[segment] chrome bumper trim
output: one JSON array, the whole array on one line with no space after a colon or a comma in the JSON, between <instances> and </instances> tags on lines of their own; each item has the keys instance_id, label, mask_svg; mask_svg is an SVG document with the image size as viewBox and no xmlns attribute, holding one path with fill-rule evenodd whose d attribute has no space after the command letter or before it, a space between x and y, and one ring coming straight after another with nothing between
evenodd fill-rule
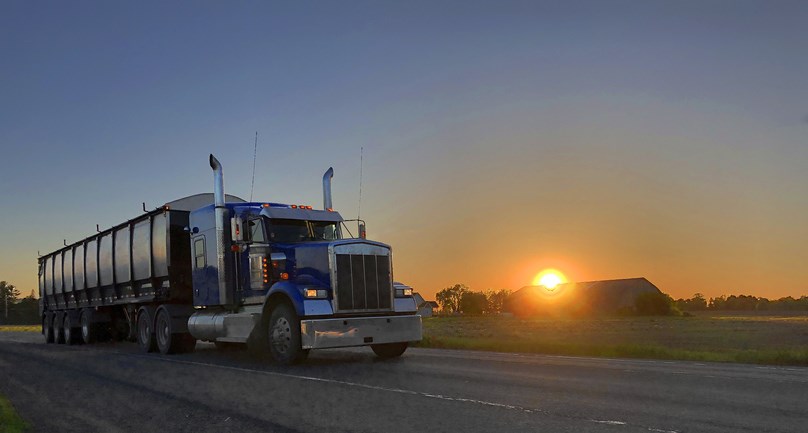
<instances>
[{"instance_id":1,"label":"chrome bumper trim","mask_svg":"<svg viewBox=\"0 0 808 433\"><path fill-rule=\"evenodd\" d=\"M301 341L303 349L315 349L360 346L375 344L421 341L422 334L421 316L417 315L409 316L371 317L301 320Z\"/></svg>"}]
</instances>

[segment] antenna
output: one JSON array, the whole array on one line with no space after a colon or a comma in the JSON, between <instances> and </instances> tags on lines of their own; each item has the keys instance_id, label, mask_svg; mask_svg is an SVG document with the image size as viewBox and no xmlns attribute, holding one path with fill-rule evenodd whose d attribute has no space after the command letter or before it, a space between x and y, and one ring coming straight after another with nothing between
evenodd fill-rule
<instances>
[{"instance_id":1,"label":"antenna","mask_svg":"<svg viewBox=\"0 0 808 433\"><path fill-rule=\"evenodd\" d=\"M256 166L257 148L258 133L257 130L255 134L254 149L254 157L253 162L252 179L251 183L250 200L248 201L252 202L254 185L255 171Z\"/></svg>"},{"instance_id":2,"label":"antenna","mask_svg":"<svg viewBox=\"0 0 808 433\"><path fill-rule=\"evenodd\" d=\"M359 192L358 215L357 219L361 219L361 210L362 188L363 166L363 147L360 147L360 169Z\"/></svg>"}]
</instances>

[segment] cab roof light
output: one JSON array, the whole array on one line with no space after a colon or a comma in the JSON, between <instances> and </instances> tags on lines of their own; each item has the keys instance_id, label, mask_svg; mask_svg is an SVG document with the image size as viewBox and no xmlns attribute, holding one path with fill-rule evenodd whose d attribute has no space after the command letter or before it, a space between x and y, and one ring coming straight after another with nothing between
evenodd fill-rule
<instances>
[{"instance_id":1,"label":"cab roof light","mask_svg":"<svg viewBox=\"0 0 808 433\"><path fill-rule=\"evenodd\" d=\"M265 203L261 205L263 208L267 208L271 206L267 203Z\"/></svg>"},{"instance_id":2,"label":"cab roof light","mask_svg":"<svg viewBox=\"0 0 808 433\"><path fill-rule=\"evenodd\" d=\"M297 207L297 205L292 205L290 206L292 209L296 209Z\"/></svg>"}]
</instances>

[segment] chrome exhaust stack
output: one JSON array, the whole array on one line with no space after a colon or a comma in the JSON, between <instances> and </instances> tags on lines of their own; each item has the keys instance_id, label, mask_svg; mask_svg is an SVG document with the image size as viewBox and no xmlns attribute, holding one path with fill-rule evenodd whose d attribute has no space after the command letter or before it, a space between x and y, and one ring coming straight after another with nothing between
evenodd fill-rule
<instances>
[{"instance_id":1,"label":"chrome exhaust stack","mask_svg":"<svg viewBox=\"0 0 808 433\"><path fill-rule=\"evenodd\" d=\"M333 208L331 188L331 180L333 177L334 171L331 167L323 174L323 192L324 206L324 210L332 210Z\"/></svg>"},{"instance_id":2,"label":"chrome exhaust stack","mask_svg":"<svg viewBox=\"0 0 808 433\"><path fill-rule=\"evenodd\" d=\"M227 223L228 213L225 203L225 199L222 164L210 153L209 161L210 165L214 172L214 198L215 216L217 267L219 296L219 304L224 305L229 305L233 304L232 289L230 264L226 257L226 253L229 248L226 245L228 237L226 231L229 226Z\"/></svg>"}]
</instances>

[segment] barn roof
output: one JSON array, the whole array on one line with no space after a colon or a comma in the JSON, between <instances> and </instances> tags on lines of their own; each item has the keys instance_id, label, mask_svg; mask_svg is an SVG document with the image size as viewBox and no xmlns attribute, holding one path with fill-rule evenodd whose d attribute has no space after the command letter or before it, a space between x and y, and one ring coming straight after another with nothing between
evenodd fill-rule
<instances>
[{"instance_id":1,"label":"barn roof","mask_svg":"<svg viewBox=\"0 0 808 433\"><path fill-rule=\"evenodd\" d=\"M517 307L522 304L527 308L539 309L544 308L571 308L578 311L610 313L616 312L623 308L632 307L638 294L648 292L662 293L656 286L644 277L634 278L569 283L561 284L551 291L542 286L527 286L513 293L509 299L510 306Z\"/></svg>"}]
</instances>

